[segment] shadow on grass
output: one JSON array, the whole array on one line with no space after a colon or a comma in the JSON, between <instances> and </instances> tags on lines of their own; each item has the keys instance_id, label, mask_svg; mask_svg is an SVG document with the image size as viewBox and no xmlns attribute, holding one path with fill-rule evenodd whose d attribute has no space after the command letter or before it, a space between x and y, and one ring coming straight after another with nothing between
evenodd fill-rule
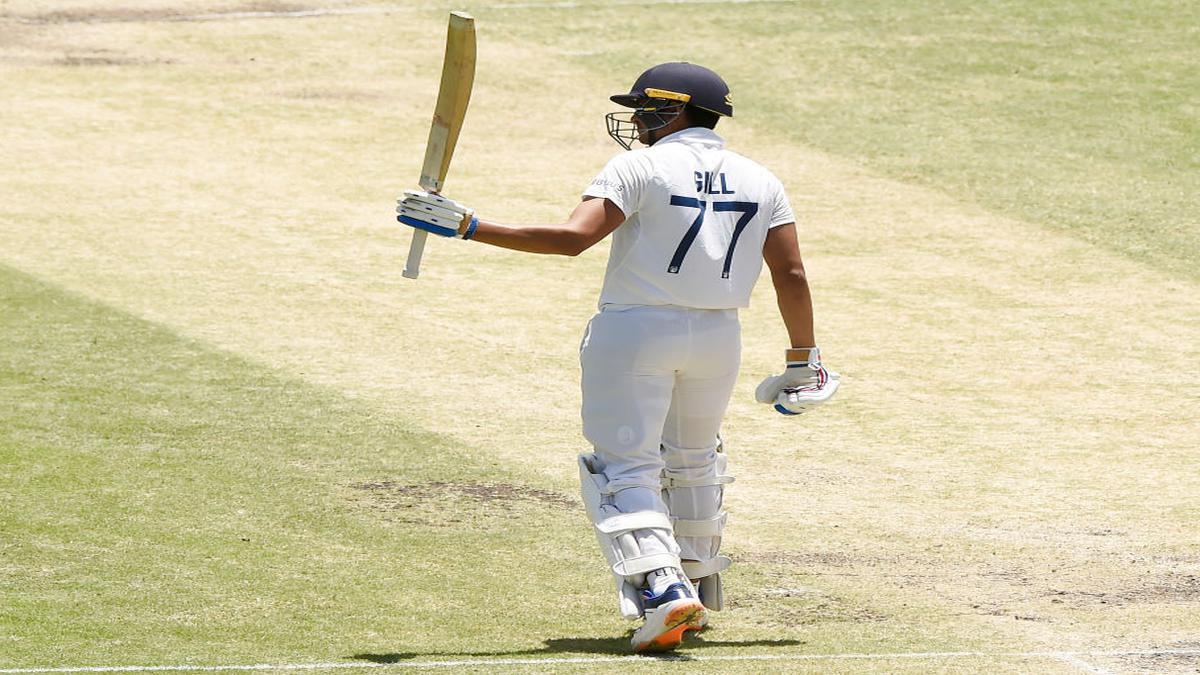
<instances>
[{"instance_id":1,"label":"shadow on grass","mask_svg":"<svg viewBox=\"0 0 1200 675\"><path fill-rule=\"evenodd\" d=\"M543 648L511 651L493 651L475 652L457 651L423 652L366 653L355 654L349 658L383 664L398 663L424 657L508 657L549 655L569 653L631 656L629 636L609 638L553 638L545 640ZM789 647L801 645L803 641L790 639L776 640L753 640L725 641L694 635L685 639L680 651L663 655L648 655L647 658L656 658L668 660L688 660L687 652L692 649L717 647L724 648L753 647Z\"/></svg>"}]
</instances>

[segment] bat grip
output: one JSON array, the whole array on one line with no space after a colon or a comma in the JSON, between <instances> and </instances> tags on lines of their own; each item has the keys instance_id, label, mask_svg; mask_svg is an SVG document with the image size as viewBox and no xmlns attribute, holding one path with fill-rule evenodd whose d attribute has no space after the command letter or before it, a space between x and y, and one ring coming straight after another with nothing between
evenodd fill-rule
<instances>
[{"instance_id":1,"label":"bat grip","mask_svg":"<svg viewBox=\"0 0 1200 675\"><path fill-rule=\"evenodd\" d=\"M409 252L405 267L402 273L403 278L417 279L419 275L419 270L424 247L428 233L424 230L414 229Z\"/></svg>"}]
</instances>

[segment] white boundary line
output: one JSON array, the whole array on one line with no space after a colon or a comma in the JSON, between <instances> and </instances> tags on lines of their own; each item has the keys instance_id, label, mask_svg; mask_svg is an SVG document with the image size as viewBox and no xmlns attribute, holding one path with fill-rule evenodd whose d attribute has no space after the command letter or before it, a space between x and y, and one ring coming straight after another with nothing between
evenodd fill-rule
<instances>
[{"instance_id":1,"label":"white boundary line","mask_svg":"<svg viewBox=\"0 0 1200 675\"><path fill-rule=\"evenodd\" d=\"M152 23L295 18L306 18L355 15L375 15L396 13L440 10L443 6L407 6L394 5L283 11L255 11L225 12L170 16L135 16L116 18L93 17L56 21L52 19L34 19L26 17L17 17L18 22L29 24L84 23L90 24L111 23ZM578 9L620 6L781 4L793 4L801 0L553 0L546 2L524 2L474 6L479 10L550 9Z\"/></svg>"},{"instance_id":2,"label":"white boundary line","mask_svg":"<svg viewBox=\"0 0 1200 675\"><path fill-rule=\"evenodd\" d=\"M1085 662L1081 657L1174 656L1191 656L1200 658L1200 649L1159 649L1152 650L1017 652L982 652L978 651L822 654L695 656L685 653L663 657L625 656L597 657L453 660L439 661L413 661L389 663L363 662L291 663L205 666L201 665L60 667L0 669L0 674L25 675L45 673L158 672L168 671L191 672L287 670L322 670L388 668L397 669L448 668L533 665L592 664L627 662L647 662L655 660L667 662L738 662L848 660L889 660L904 659L927 660L972 658L1057 659L1091 673L1105 674L1110 672Z\"/></svg>"},{"instance_id":3,"label":"white boundary line","mask_svg":"<svg viewBox=\"0 0 1200 675\"><path fill-rule=\"evenodd\" d=\"M1095 675L1116 675L1113 672L1090 663L1073 654L1062 654L1058 659L1085 672Z\"/></svg>"}]
</instances>

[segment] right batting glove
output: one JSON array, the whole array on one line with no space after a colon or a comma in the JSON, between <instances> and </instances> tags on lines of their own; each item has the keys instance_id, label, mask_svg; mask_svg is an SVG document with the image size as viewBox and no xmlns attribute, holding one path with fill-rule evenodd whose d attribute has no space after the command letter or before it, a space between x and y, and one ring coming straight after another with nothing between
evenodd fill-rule
<instances>
[{"instance_id":1,"label":"right batting glove","mask_svg":"<svg viewBox=\"0 0 1200 675\"><path fill-rule=\"evenodd\" d=\"M820 349L813 348L788 349L786 353L787 362L784 373L766 378L756 389L756 398L760 403L771 404L777 412L787 415L799 415L829 400L837 391L841 375L825 368L820 361Z\"/></svg>"},{"instance_id":2,"label":"right batting glove","mask_svg":"<svg viewBox=\"0 0 1200 675\"><path fill-rule=\"evenodd\" d=\"M435 193L407 190L402 198L398 199L397 212L399 222L440 236L470 239L474 234L478 221L474 216L474 210L462 204Z\"/></svg>"}]
</instances>

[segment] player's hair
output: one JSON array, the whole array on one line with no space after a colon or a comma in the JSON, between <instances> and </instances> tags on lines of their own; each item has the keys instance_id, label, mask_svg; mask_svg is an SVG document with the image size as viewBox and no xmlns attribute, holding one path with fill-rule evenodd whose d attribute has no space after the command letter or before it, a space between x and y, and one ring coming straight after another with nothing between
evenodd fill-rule
<instances>
[{"instance_id":1,"label":"player's hair","mask_svg":"<svg viewBox=\"0 0 1200 675\"><path fill-rule=\"evenodd\" d=\"M720 114L691 105L686 105L685 111L692 126L705 127L703 128L714 129L720 117Z\"/></svg>"}]
</instances>

